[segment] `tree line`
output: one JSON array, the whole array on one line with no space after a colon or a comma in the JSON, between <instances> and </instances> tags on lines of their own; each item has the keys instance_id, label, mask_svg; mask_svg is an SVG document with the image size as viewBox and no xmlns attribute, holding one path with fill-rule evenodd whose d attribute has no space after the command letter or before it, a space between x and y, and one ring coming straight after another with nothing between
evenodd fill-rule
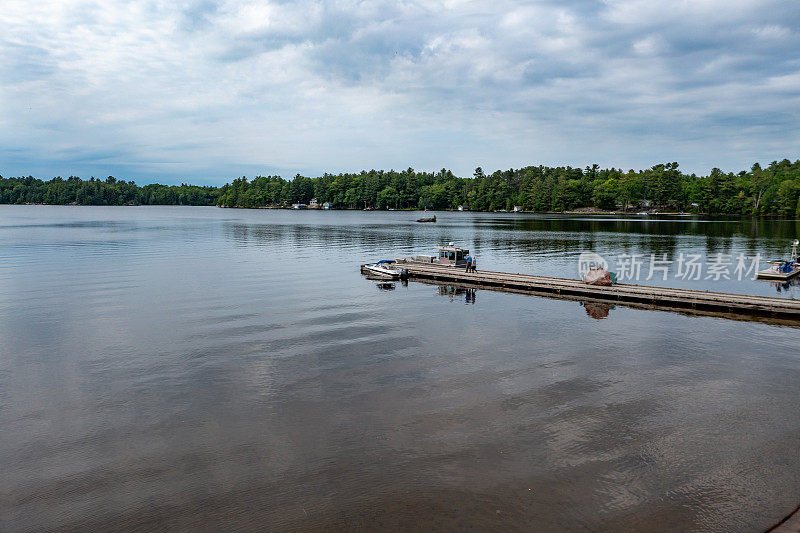
<instances>
[{"instance_id":1,"label":"tree line","mask_svg":"<svg viewBox=\"0 0 800 533\"><path fill-rule=\"evenodd\" d=\"M616 211L651 209L715 214L800 216L800 162L783 159L763 168L757 163L748 171L726 173L716 168L704 176L683 173L676 162L659 164L645 170L600 169L597 164L585 168L534 166L486 173L478 167L470 178L458 177L446 169L435 172L369 170L358 173L325 174L314 178L297 175L290 180L277 176L240 177L220 187L147 185L143 186L109 177L104 180L71 178L45 181L34 178L0 178L0 202L96 205L216 205L250 208L310 203L313 198L319 203L329 202L334 208L454 209L461 205L464 209L480 211L511 210L516 206L526 211L559 212L588 208Z\"/></svg>"},{"instance_id":2,"label":"tree line","mask_svg":"<svg viewBox=\"0 0 800 533\"><path fill-rule=\"evenodd\" d=\"M0 177L0 203L11 204L40 203L66 205L216 205L219 194L219 188L211 186L196 186L184 184L177 186L154 184L139 186L133 181L118 180L110 175L104 181L93 178L85 180L73 176L66 179L58 177L45 181L30 176L6 178Z\"/></svg>"}]
</instances>

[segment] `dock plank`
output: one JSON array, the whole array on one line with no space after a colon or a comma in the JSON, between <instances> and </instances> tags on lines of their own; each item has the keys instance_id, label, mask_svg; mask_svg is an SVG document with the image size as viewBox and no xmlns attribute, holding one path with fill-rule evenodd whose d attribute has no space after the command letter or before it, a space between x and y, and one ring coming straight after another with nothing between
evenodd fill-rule
<instances>
[{"instance_id":1,"label":"dock plank","mask_svg":"<svg viewBox=\"0 0 800 533\"><path fill-rule=\"evenodd\" d=\"M685 309L733 314L752 315L777 318L800 324L800 301L782 298L686 289L628 284L623 283L610 286L587 285L580 280L495 271L479 271L475 273L467 273L464 268L399 260L397 267L408 269L410 279L468 284L474 287L577 298L590 298L594 300L623 304L627 303L665 308Z\"/></svg>"}]
</instances>

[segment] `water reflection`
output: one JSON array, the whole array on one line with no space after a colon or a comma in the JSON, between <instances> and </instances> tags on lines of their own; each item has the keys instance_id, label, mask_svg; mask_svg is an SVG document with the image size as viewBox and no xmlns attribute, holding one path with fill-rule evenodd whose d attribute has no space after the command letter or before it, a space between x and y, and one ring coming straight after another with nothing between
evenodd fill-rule
<instances>
[{"instance_id":1,"label":"water reflection","mask_svg":"<svg viewBox=\"0 0 800 533\"><path fill-rule=\"evenodd\" d=\"M751 238L767 237L781 239L794 239L800 232L800 220L764 218L742 218L697 216L681 217L661 215L655 218L592 216L547 215L530 215L524 218L518 216L492 219L496 226L529 231L533 230L563 232L610 233L634 233L678 236L683 235L699 235L723 239L740 236Z\"/></svg>"},{"instance_id":2,"label":"water reflection","mask_svg":"<svg viewBox=\"0 0 800 533\"><path fill-rule=\"evenodd\" d=\"M617 307L613 304L600 302L588 302L580 302L589 317L599 320L608 318L611 310Z\"/></svg>"},{"instance_id":3,"label":"water reflection","mask_svg":"<svg viewBox=\"0 0 800 533\"><path fill-rule=\"evenodd\" d=\"M777 293L782 294L790 298L795 299L800 295L800 289L796 289L796 287L800 287L800 277L789 280L781 281L768 281L774 287Z\"/></svg>"},{"instance_id":4,"label":"water reflection","mask_svg":"<svg viewBox=\"0 0 800 533\"><path fill-rule=\"evenodd\" d=\"M796 471L800 411L796 410L800 362L795 329L617 306L610 321L610 306L482 290L482 306L474 306L478 291L471 287L363 280L358 267L367 260L429 252L433 245L456 240L481 256L481 268L564 276L587 242L602 253L701 252L711 246L752 247L766 256L783 257L793 222L648 221L442 213L436 225L416 225L414 213L303 212L201 208L35 208L0 206L0 466L0 531L204 529L320 530L383 529L756 531L768 528L797 504L800 484ZM748 280L740 290L774 294L776 287Z\"/></svg>"},{"instance_id":5,"label":"water reflection","mask_svg":"<svg viewBox=\"0 0 800 533\"><path fill-rule=\"evenodd\" d=\"M371 274L365 274L364 277L373 283L379 291L391 291L395 290L398 283L403 287L408 287L408 280L393 280L383 277Z\"/></svg>"},{"instance_id":6,"label":"water reflection","mask_svg":"<svg viewBox=\"0 0 800 533\"><path fill-rule=\"evenodd\" d=\"M474 305L476 302L476 296L477 290L473 288L462 287L455 285L439 285L437 288L437 295L448 297L451 302L463 297L466 305Z\"/></svg>"},{"instance_id":7,"label":"water reflection","mask_svg":"<svg viewBox=\"0 0 800 533\"><path fill-rule=\"evenodd\" d=\"M396 289L396 282L392 281L380 280L373 280L374 284L379 291L392 291ZM400 282L405 286L407 285L407 282Z\"/></svg>"}]
</instances>

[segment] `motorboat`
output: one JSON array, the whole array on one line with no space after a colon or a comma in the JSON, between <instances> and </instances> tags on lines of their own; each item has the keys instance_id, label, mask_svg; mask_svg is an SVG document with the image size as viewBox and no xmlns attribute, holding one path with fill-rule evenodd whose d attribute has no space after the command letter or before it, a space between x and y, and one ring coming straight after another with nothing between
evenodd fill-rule
<instances>
[{"instance_id":1,"label":"motorboat","mask_svg":"<svg viewBox=\"0 0 800 533\"><path fill-rule=\"evenodd\" d=\"M395 260L382 260L371 264L366 264L362 266L362 271L365 271L370 274L390 279L399 279L407 277L407 270L394 268Z\"/></svg>"},{"instance_id":2,"label":"motorboat","mask_svg":"<svg viewBox=\"0 0 800 533\"><path fill-rule=\"evenodd\" d=\"M775 262L771 261L770 263L774 263L772 266L766 269L759 271L757 276L759 279L780 280L787 280L795 276L800 273L800 264L791 261Z\"/></svg>"},{"instance_id":3,"label":"motorboat","mask_svg":"<svg viewBox=\"0 0 800 533\"><path fill-rule=\"evenodd\" d=\"M800 241L794 240L790 259L781 261L768 261L772 266L766 269L758 271L757 279L778 280L789 280L800 273L800 258L798 258L797 248Z\"/></svg>"},{"instance_id":4,"label":"motorboat","mask_svg":"<svg viewBox=\"0 0 800 533\"><path fill-rule=\"evenodd\" d=\"M768 261L773 265L770 267L759 271L757 275L757 279L782 280L788 280L800 273L800 262L788 260L790 261Z\"/></svg>"},{"instance_id":5,"label":"motorboat","mask_svg":"<svg viewBox=\"0 0 800 533\"><path fill-rule=\"evenodd\" d=\"M418 255L406 258L401 261L405 262L437 264L442 265L460 267L464 267L467 263L466 259L469 255L469 250L455 246L453 242L449 242L446 246L435 246L436 251L434 255Z\"/></svg>"}]
</instances>

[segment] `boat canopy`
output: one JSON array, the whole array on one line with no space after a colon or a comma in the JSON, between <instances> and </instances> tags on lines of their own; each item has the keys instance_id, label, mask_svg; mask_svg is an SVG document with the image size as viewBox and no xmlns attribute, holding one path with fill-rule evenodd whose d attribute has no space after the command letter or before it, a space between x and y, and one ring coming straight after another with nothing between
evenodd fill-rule
<instances>
[{"instance_id":1,"label":"boat canopy","mask_svg":"<svg viewBox=\"0 0 800 533\"><path fill-rule=\"evenodd\" d=\"M376 264L393 263L397 262L395 261L397 260L381 260L376 263Z\"/></svg>"},{"instance_id":2,"label":"boat canopy","mask_svg":"<svg viewBox=\"0 0 800 533\"><path fill-rule=\"evenodd\" d=\"M451 242L446 246L438 246L434 247L438 250L438 262L444 264L449 264L459 266L466 265L466 258L469 254L469 250L454 246Z\"/></svg>"}]
</instances>

